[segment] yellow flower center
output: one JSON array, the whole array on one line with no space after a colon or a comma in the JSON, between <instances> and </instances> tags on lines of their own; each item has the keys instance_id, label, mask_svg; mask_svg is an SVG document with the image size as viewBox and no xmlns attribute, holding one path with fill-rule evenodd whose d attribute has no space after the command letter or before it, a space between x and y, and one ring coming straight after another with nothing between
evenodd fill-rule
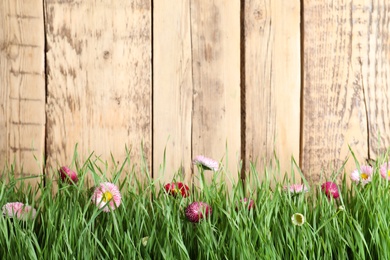
<instances>
[{"instance_id":1,"label":"yellow flower center","mask_svg":"<svg viewBox=\"0 0 390 260\"><path fill-rule=\"evenodd\" d=\"M297 223L301 224L299 223L303 223L303 219L301 215L295 215L295 221L296 219Z\"/></svg>"},{"instance_id":2,"label":"yellow flower center","mask_svg":"<svg viewBox=\"0 0 390 260\"><path fill-rule=\"evenodd\" d=\"M111 200L113 196L111 192L107 191L103 193L102 201L103 200L105 202L107 202Z\"/></svg>"},{"instance_id":3,"label":"yellow flower center","mask_svg":"<svg viewBox=\"0 0 390 260\"><path fill-rule=\"evenodd\" d=\"M369 176L368 175L367 173L361 173L361 177L363 180L367 180Z\"/></svg>"},{"instance_id":4,"label":"yellow flower center","mask_svg":"<svg viewBox=\"0 0 390 260\"><path fill-rule=\"evenodd\" d=\"M390 168L387 173L390 178Z\"/></svg>"}]
</instances>

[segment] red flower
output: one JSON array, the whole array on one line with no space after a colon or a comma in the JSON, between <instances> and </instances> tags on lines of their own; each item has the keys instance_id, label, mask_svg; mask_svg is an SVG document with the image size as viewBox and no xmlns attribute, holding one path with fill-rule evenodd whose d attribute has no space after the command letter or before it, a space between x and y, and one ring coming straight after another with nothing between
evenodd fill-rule
<instances>
[{"instance_id":1,"label":"red flower","mask_svg":"<svg viewBox=\"0 0 390 260\"><path fill-rule=\"evenodd\" d=\"M173 183L173 182L165 185L164 187L167 193L175 197L180 193L182 196L183 197L188 197L189 195L189 187L181 182Z\"/></svg>"},{"instance_id":2,"label":"red flower","mask_svg":"<svg viewBox=\"0 0 390 260\"><path fill-rule=\"evenodd\" d=\"M337 185L333 182L325 182L321 187L323 191L324 191L328 198L334 197L333 198L335 199L339 198L339 193Z\"/></svg>"},{"instance_id":3,"label":"red flower","mask_svg":"<svg viewBox=\"0 0 390 260\"><path fill-rule=\"evenodd\" d=\"M75 172L69 168L65 166L62 166L59 171L61 179L64 182L72 183L77 183L78 181L78 177L76 173L77 172Z\"/></svg>"},{"instance_id":4,"label":"red flower","mask_svg":"<svg viewBox=\"0 0 390 260\"><path fill-rule=\"evenodd\" d=\"M200 221L202 219L211 215L212 214L212 210L211 206L204 202L193 202L186 208L185 213L187 219L192 222L196 223Z\"/></svg>"}]
</instances>

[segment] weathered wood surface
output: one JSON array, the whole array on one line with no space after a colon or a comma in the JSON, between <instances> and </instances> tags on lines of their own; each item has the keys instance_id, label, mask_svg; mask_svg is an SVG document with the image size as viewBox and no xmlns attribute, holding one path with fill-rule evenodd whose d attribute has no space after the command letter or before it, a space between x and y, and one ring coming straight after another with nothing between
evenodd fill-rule
<instances>
[{"instance_id":1,"label":"weathered wood surface","mask_svg":"<svg viewBox=\"0 0 390 260\"><path fill-rule=\"evenodd\" d=\"M70 165L76 143L78 143L79 153L83 162L92 151L103 160L110 160L110 154L121 164L125 158L125 145L131 149L132 163L140 165L140 146L142 140L149 169L151 162L151 35L151 0L129 1L125 0L108 2L102 1L93 2L85 1L65 1L47 0L45 5L47 48L47 144L48 166L54 169L62 165Z\"/></svg>"},{"instance_id":2,"label":"weathered wood surface","mask_svg":"<svg viewBox=\"0 0 390 260\"><path fill-rule=\"evenodd\" d=\"M381 134L381 147L389 146L389 117L388 112L389 88L388 83L389 67L388 14L390 5L384 1L369 2L365 1L340 1L326 2L318 1L304 1L304 49L303 130L302 168L313 181L319 181L322 168L324 177L329 177L334 169L338 169L349 154L348 145L352 148L359 161L365 163L364 159L369 156L369 150L374 154L378 152L377 141L377 133ZM356 167L351 157L346 166L347 175Z\"/></svg>"},{"instance_id":3,"label":"weathered wood surface","mask_svg":"<svg viewBox=\"0 0 390 260\"><path fill-rule=\"evenodd\" d=\"M237 162L240 158L240 20L240 4L238 0L232 1L182 1L178 3L174 1L163 1L155 2L154 27L155 42L154 47L154 146L155 172L157 169L166 146L167 154L166 176L171 177L175 171L182 167L185 173L185 180L191 175L191 160L197 155L202 154L217 160L225 160L228 156L230 174L237 180ZM228 154L224 153L228 144ZM165 115L166 111L171 115Z\"/></svg>"},{"instance_id":4,"label":"weathered wood surface","mask_svg":"<svg viewBox=\"0 0 390 260\"><path fill-rule=\"evenodd\" d=\"M154 169L154 176L163 178L166 181L170 181L178 170L182 169L184 181L189 184L191 177L191 166L192 148L191 133L192 129L193 89L192 73L193 69L191 47L190 1L178 1L164 0L154 2L154 25L153 66L154 98L153 127L154 143L153 147ZM164 173L160 168L163 163L164 150L166 150L166 156L165 158L166 168Z\"/></svg>"},{"instance_id":5,"label":"weathered wood surface","mask_svg":"<svg viewBox=\"0 0 390 260\"><path fill-rule=\"evenodd\" d=\"M314 183L327 178L342 165L349 152L349 144L362 164L367 156L375 158L390 145L389 34L390 4L386 1L343 0L329 1L312 0L222 1L172 1L168 0L154 1L153 11L150 0L85 2L80 0L64 1L57 0L1 1L0 9L0 170L8 161L24 167L25 176L40 174L42 170L42 155L46 150L48 170L71 163L76 142L83 162L92 151L103 160L110 160L110 152L120 164L125 158L125 145L131 148L132 163L141 164L139 144L143 141L148 167L153 169L155 178L162 177L159 168L166 147L166 167L163 182L170 181L177 170L182 168L186 182L192 178L191 160L200 154L219 160L228 158L230 174L237 180L237 160L244 159L247 170L250 161L257 161L258 174L263 176L264 163L271 159L275 150L280 160L281 172L289 172L291 154L300 163L306 176ZM346 166L347 174L356 167L351 158ZM300 35L300 14L303 22ZM154 26L152 43L152 16Z\"/></svg>"},{"instance_id":6,"label":"weathered wood surface","mask_svg":"<svg viewBox=\"0 0 390 260\"><path fill-rule=\"evenodd\" d=\"M258 0L254 1L245 1L244 12L244 31L245 49L243 64L245 69L243 75L245 79L245 132L244 130L246 166L248 170L250 162L256 162L259 177L264 176L263 170L274 157L275 151L280 162L281 172L280 179L282 179L285 172L289 173L291 169L291 155L299 164L300 132L300 92L301 88L300 77L300 2L296 0L292 1L274 0L263 1Z\"/></svg>"},{"instance_id":7,"label":"weathered wood surface","mask_svg":"<svg viewBox=\"0 0 390 260\"><path fill-rule=\"evenodd\" d=\"M45 95L44 50L44 29L42 1L33 0L27 1L17 0L13 1L1 1L0 6L0 171L4 170L5 164L16 163L16 177L25 177L35 175L42 175L45 127ZM28 181L34 183L36 179Z\"/></svg>"},{"instance_id":8,"label":"weathered wood surface","mask_svg":"<svg viewBox=\"0 0 390 260\"><path fill-rule=\"evenodd\" d=\"M241 143L240 139L241 131L240 106L240 0L230 1L191 1L191 18L193 73L193 81L194 91L193 102L192 135L193 155L203 154L216 160L223 160L228 175L234 180L238 180L237 168L240 159ZM226 181L228 186L231 185L227 176ZM229 161L229 165L225 165L225 161ZM211 180L211 174L206 177Z\"/></svg>"},{"instance_id":9,"label":"weathered wood surface","mask_svg":"<svg viewBox=\"0 0 390 260\"><path fill-rule=\"evenodd\" d=\"M390 1L382 0L370 3L356 4L354 3L353 7L356 11L353 21L356 29L354 33L357 39L356 45L360 55L361 55L362 69L361 81L364 87L365 93L364 92L367 111L369 138L369 152L368 156L374 159L378 156L386 152L390 147L390 37L389 33L390 27Z\"/></svg>"}]
</instances>

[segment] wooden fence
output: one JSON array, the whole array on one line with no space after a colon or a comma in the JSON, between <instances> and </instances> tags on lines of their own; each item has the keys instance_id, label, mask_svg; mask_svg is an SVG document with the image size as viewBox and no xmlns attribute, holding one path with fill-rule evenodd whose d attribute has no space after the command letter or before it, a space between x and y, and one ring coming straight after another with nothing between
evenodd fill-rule
<instances>
[{"instance_id":1,"label":"wooden fence","mask_svg":"<svg viewBox=\"0 0 390 260\"><path fill-rule=\"evenodd\" d=\"M49 168L70 164L76 143L80 155L85 159L92 151L103 159L110 160L110 152L119 163L125 159L125 145L132 148L133 163L140 165L141 141L153 177L159 177L159 168L166 148L166 181L181 167L190 179L192 158L200 153L217 160L228 157L228 170L233 174L237 172L238 161L242 159L247 170L250 161L257 160L260 173L265 160L272 158L275 149L283 171L289 171L293 155L309 179L317 181L322 170L326 176L339 167L349 153L349 145L362 163L368 156L373 158L390 146L390 15L390 3L385 0L300 0L195 0L96 0L1 0L0 5L0 168L4 168L5 163L15 161L26 175L42 174L44 158ZM347 172L355 167L353 161L348 161Z\"/></svg>"}]
</instances>

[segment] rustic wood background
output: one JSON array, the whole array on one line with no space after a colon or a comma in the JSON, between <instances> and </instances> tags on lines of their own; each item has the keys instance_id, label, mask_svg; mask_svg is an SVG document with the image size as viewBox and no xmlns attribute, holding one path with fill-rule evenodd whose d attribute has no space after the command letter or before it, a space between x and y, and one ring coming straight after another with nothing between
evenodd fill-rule
<instances>
[{"instance_id":1,"label":"rustic wood background","mask_svg":"<svg viewBox=\"0 0 390 260\"><path fill-rule=\"evenodd\" d=\"M366 0L254 0L250 1L228 0L180 0L119 0L115 1L51 0L5 0L0 2L0 169L15 161L17 176L49 174L59 166L71 164L76 143L81 159L86 159L91 152L105 160L111 161L111 154L120 164L125 158L125 146L131 148L132 164L141 166L141 141L151 176L168 182L180 168L187 182L192 178L191 159L200 153L217 160L228 161L227 172L235 179L239 178L237 171L241 159L246 170L254 160L260 176L275 152L279 159L282 172L290 172L292 155L308 179L315 182L330 175L334 169L338 169L349 154L349 144L362 164L367 157L374 158L390 146L390 27L390 3L385 0L370 1ZM346 165L347 172L356 168L352 159ZM165 150L166 154L165 173L160 170Z\"/></svg>"}]
</instances>

